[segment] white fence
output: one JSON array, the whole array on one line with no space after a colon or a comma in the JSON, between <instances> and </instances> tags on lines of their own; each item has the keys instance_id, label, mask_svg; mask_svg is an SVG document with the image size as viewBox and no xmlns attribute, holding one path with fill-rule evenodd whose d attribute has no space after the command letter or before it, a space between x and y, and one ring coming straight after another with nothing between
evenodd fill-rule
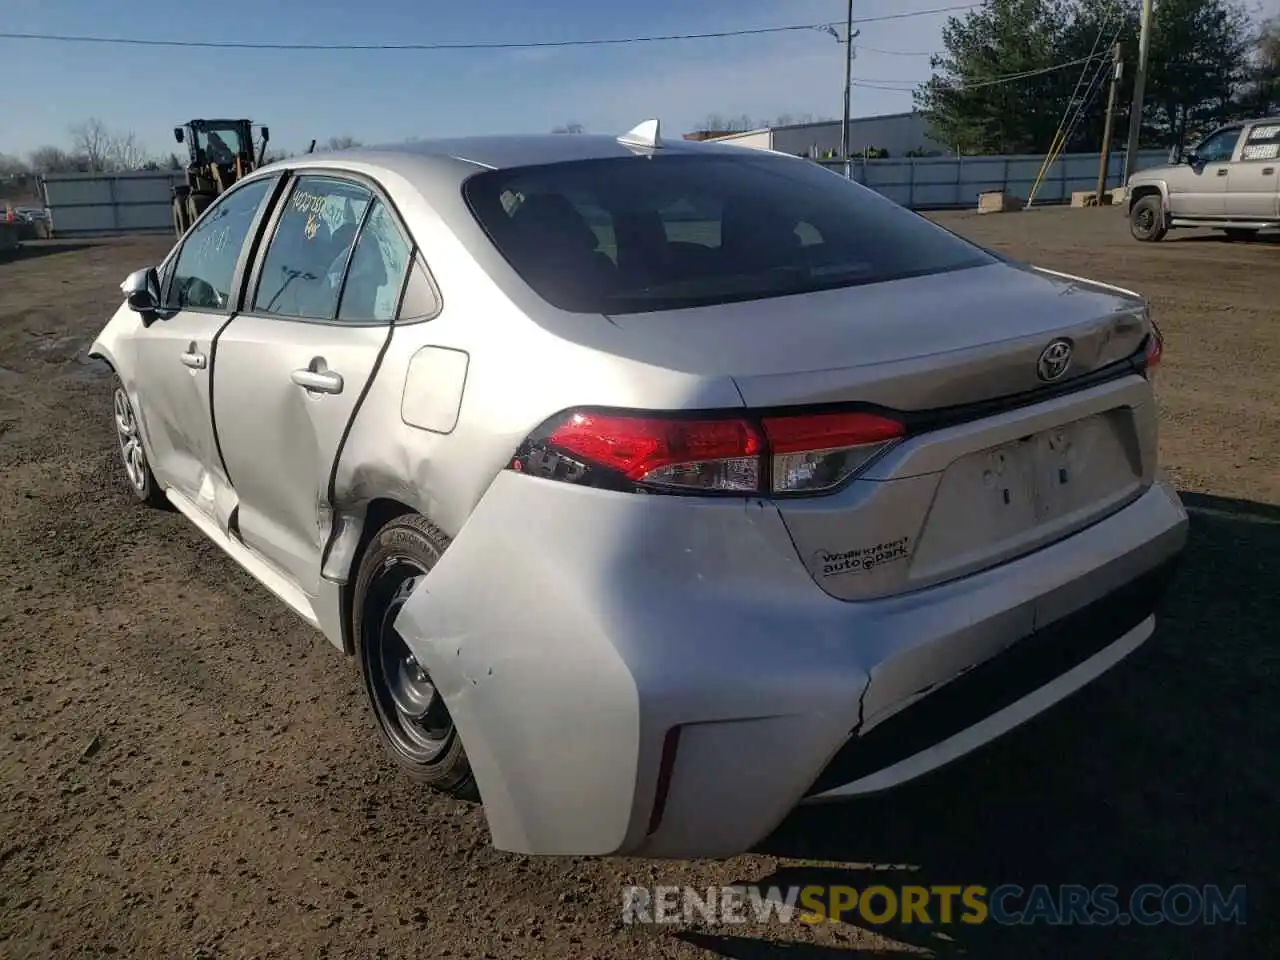
<instances>
[{"instance_id":1,"label":"white fence","mask_svg":"<svg viewBox=\"0 0 1280 960\"><path fill-rule=\"evenodd\" d=\"M84 237L173 231L171 187L186 181L182 171L141 171L115 174L51 174L42 178L45 205L49 209L51 234L58 237Z\"/></svg>"},{"instance_id":2,"label":"white fence","mask_svg":"<svg viewBox=\"0 0 1280 960\"><path fill-rule=\"evenodd\" d=\"M980 193L1002 190L1025 199L1039 175L1044 158L1037 155L988 156L920 158L854 159L851 165L852 178L903 205L915 209L977 208ZM1036 192L1035 205L1069 202L1072 192L1096 189L1102 153L1061 155L1047 170ZM1135 158L1135 171L1167 163L1168 154L1163 151L1140 151ZM1109 158L1107 187L1122 186L1123 152L1115 151ZM822 161L828 168L844 170L841 161Z\"/></svg>"},{"instance_id":3,"label":"white fence","mask_svg":"<svg viewBox=\"0 0 1280 960\"><path fill-rule=\"evenodd\" d=\"M45 176L43 183L53 234L60 237L93 236L172 231L171 186L184 182L182 172L160 171L111 174L62 174ZM976 208L980 192L1002 190L1026 198L1044 161L1039 155L854 160L852 164L852 178L905 206L918 209ZM1067 203L1072 192L1095 188L1101 154L1066 154L1053 163L1042 181L1036 196L1036 204ZM1124 154L1115 151L1110 158L1108 186L1120 186ZM1164 163L1167 155L1160 151L1139 152L1135 168L1142 169ZM824 164L841 170L844 164L824 160Z\"/></svg>"}]
</instances>

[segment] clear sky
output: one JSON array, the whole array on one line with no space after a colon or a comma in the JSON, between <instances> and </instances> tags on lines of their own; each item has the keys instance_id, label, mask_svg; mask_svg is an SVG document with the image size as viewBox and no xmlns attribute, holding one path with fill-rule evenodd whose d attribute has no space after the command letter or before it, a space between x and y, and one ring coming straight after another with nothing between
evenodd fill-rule
<instances>
[{"instance_id":1,"label":"clear sky","mask_svg":"<svg viewBox=\"0 0 1280 960\"><path fill-rule=\"evenodd\" d=\"M274 147L300 151L313 138L347 134L365 142L489 132L533 132L576 121L592 132L622 132L646 117L659 116L668 129L684 133L709 114L766 118L785 113L839 116L842 96L842 47L828 34L804 31L786 34L597 47L508 51L265 51L152 48L0 39L0 90L6 91L0 117L0 153L23 153L44 143L69 146L69 125L94 116L116 131L133 131L151 152L166 154L174 147L170 128L191 117L246 116L271 126ZM221 0L211 5L177 0L4 0L3 31L212 40L320 43L553 41L742 29L844 20L845 0L652 0L630 3L551 0ZM861 24L854 75L898 90L854 85L853 116L911 109L910 82L926 79L946 14ZM964 0L854 0L855 18L953 6Z\"/></svg>"}]
</instances>

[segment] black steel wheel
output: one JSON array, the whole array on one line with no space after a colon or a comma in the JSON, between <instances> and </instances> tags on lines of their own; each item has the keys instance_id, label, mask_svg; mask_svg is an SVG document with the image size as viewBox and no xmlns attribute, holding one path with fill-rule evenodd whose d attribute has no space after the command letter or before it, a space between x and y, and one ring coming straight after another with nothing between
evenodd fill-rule
<instances>
[{"instance_id":1,"label":"black steel wheel","mask_svg":"<svg viewBox=\"0 0 1280 960\"><path fill-rule=\"evenodd\" d=\"M366 693L382 742L397 765L414 779L462 799L479 800L478 793L462 741L443 697L394 624L404 604L448 546L446 537L419 515L405 515L389 522L376 533L361 562L353 597L353 633Z\"/></svg>"},{"instance_id":2,"label":"black steel wheel","mask_svg":"<svg viewBox=\"0 0 1280 960\"><path fill-rule=\"evenodd\" d=\"M1139 198L1130 209L1130 226L1132 237L1143 242L1158 242L1168 233L1161 197L1153 194Z\"/></svg>"}]
</instances>

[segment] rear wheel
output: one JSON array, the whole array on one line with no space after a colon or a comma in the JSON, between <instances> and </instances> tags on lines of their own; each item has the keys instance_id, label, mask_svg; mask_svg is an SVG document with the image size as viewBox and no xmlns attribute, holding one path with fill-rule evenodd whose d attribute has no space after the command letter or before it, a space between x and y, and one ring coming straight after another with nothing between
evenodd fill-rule
<instances>
[{"instance_id":1,"label":"rear wheel","mask_svg":"<svg viewBox=\"0 0 1280 960\"><path fill-rule=\"evenodd\" d=\"M1164 238L1167 232L1162 202L1158 195L1148 195L1140 198L1131 207L1129 216L1131 233L1134 238L1143 242L1156 242Z\"/></svg>"},{"instance_id":2,"label":"rear wheel","mask_svg":"<svg viewBox=\"0 0 1280 960\"><path fill-rule=\"evenodd\" d=\"M407 514L388 523L378 531L362 559L354 590L353 633L366 693L382 742L399 768L415 780L463 800L479 801L479 795L463 745L444 699L393 624L405 602L447 548L448 539L421 516Z\"/></svg>"}]
</instances>

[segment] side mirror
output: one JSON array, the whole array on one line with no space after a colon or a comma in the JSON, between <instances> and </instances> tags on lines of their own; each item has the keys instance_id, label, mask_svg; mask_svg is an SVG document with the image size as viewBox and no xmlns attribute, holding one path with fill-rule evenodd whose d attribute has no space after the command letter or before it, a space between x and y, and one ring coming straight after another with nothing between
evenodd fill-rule
<instances>
[{"instance_id":1,"label":"side mirror","mask_svg":"<svg viewBox=\"0 0 1280 960\"><path fill-rule=\"evenodd\" d=\"M184 132L182 127L175 127L173 131L176 142L181 143L184 141Z\"/></svg>"},{"instance_id":2,"label":"side mirror","mask_svg":"<svg viewBox=\"0 0 1280 960\"><path fill-rule=\"evenodd\" d=\"M128 307L140 315L144 324L148 326L157 319L157 313L160 307L160 286L157 269L148 267L138 270L130 274L120 286L121 291L125 294Z\"/></svg>"},{"instance_id":3,"label":"side mirror","mask_svg":"<svg viewBox=\"0 0 1280 960\"><path fill-rule=\"evenodd\" d=\"M270 138L269 127L265 125L261 126L261 134L263 142L268 142Z\"/></svg>"}]
</instances>

